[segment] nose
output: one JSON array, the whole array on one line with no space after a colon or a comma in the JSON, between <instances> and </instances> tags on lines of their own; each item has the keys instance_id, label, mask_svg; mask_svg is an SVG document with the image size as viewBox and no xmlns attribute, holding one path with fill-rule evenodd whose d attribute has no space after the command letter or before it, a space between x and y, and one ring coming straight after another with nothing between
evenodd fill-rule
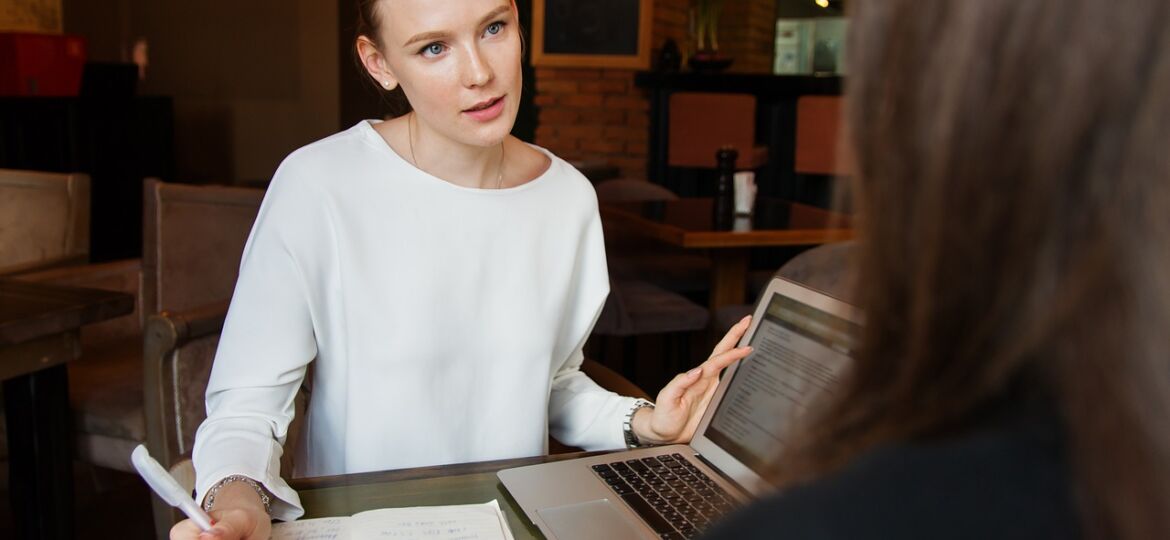
<instances>
[{"instance_id":1,"label":"nose","mask_svg":"<svg viewBox=\"0 0 1170 540\"><path fill-rule=\"evenodd\" d=\"M478 46L472 45L467 48L465 65L463 71L463 77L465 86L471 88L483 86L490 82L494 77L494 73L488 61L483 55Z\"/></svg>"}]
</instances>

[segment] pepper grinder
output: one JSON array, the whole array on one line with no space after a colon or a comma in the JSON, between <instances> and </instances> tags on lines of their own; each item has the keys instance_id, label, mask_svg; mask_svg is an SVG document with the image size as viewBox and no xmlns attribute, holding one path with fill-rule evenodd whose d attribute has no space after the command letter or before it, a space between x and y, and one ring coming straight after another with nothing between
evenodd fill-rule
<instances>
[{"instance_id":1,"label":"pepper grinder","mask_svg":"<svg viewBox=\"0 0 1170 540\"><path fill-rule=\"evenodd\" d=\"M738 154L734 147L725 146L716 151L717 169L718 173L713 208L712 225L714 230L731 230L734 222L734 176Z\"/></svg>"}]
</instances>

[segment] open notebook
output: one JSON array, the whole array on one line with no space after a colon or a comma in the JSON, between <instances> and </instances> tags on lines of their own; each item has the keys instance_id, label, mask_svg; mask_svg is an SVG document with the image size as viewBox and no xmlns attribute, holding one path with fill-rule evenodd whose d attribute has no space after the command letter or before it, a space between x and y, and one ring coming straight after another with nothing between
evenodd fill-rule
<instances>
[{"instance_id":1,"label":"open notebook","mask_svg":"<svg viewBox=\"0 0 1170 540\"><path fill-rule=\"evenodd\" d=\"M377 509L358 513L348 517L335 517L311 519L274 524L271 539L276 540L334 540L378 538L445 540L461 539L466 540L513 540L507 521L496 500L480 504Z\"/></svg>"}]
</instances>

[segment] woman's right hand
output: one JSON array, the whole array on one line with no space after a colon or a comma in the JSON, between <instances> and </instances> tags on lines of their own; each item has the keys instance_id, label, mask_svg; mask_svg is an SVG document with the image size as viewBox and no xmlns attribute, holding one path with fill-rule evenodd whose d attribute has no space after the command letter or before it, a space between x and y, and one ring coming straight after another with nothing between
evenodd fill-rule
<instances>
[{"instance_id":1,"label":"woman's right hand","mask_svg":"<svg viewBox=\"0 0 1170 540\"><path fill-rule=\"evenodd\" d=\"M210 512L213 522L213 527L208 531L204 532L190 519L183 520L174 526L170 532L170 539L175 540L183 539L214 540L267 540L271 535L271 524L267 515L262 508L255 510L234 508Z\"/></svg>"},{"instance_id":2,"label":"woman's right hand","mask_svg":"<svg viewBox=\"0 0 1170 540\"><path fill-rule=\"evenodd\" d=\"M171 540L189 540L193 539L206 540L268 540L271 534L271 521L259 497L253 488L241 482L230 482L221 488L215 499L215 509L210 512L213 525L211 529L205 532L189 519L181 521L170 530Z\"/></svg>"}]
</instances>

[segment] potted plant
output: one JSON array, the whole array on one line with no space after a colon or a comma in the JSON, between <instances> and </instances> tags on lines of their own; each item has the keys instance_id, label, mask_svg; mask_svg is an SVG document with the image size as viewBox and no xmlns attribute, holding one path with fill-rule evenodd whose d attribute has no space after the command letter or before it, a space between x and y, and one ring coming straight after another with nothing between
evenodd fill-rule
<instances>
[{"instance_id":1,"label":"potted plant","mask_svg":"<svg viewBox=\"0 0 1170 540\"><path fill-rule=\"evenodd\" d=\"M691 30L695 43L695 51L688 60L688 64L695 70L705 70L716 71L726 68L732 63L732 59L719 54L718 35L718 26L723 0L694 0L690 13Z\"/></svg>"}]
</instances>

